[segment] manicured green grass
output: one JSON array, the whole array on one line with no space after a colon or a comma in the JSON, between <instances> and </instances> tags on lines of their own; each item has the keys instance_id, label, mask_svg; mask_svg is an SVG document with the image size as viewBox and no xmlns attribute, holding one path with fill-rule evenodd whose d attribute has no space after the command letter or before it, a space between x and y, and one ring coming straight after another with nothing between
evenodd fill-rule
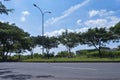
<instances>
[{"instance_id":1,"label":"manicured green grass","mask_svg":"<svg viewBox=\"0 0 120 80\"><path fill-rule=\"evenodd\" d=\"M23 60L23 62L120 62L120 58L52 58L48 59L40 58L33 58L35 59L31 59Z\"/></svg>"}]
</instances>

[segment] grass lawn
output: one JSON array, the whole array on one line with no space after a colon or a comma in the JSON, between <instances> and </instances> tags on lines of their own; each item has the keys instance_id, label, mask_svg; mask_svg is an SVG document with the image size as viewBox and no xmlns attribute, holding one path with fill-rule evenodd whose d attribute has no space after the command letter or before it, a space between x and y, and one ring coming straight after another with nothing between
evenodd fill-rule
<instances>
[{"instance_id":1,"label":"grass lawn","mask_svg":"<svg viewBox=\"0 0 120 80\"><path fill-rule=\"evenodd\" d=\"M52 58L48 59L40 58L33 58L35 59L31 59L23 60L23 62L120 62L120 58Z\"/></svg>"}]
</instances>

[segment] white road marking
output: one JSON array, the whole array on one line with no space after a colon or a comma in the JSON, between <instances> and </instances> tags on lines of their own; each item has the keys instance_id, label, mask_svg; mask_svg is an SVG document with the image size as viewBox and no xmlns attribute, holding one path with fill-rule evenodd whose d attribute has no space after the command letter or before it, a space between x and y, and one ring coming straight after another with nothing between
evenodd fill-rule
<instances>
[{"instance_id":1,"label":"white road marking","mask_svg":"<svg viewBox=\"0 0 120 80\"><path fill-rule=\"evenodd\" d=\"M78 67L80 68L71 67L59 66L54 66L54 68L62 68L71 69L75 69L79 70L77 69L81 70L79 69L84 70L96 70L98 69L90 68L82 68Z\"/></svg>"}]
</instances>

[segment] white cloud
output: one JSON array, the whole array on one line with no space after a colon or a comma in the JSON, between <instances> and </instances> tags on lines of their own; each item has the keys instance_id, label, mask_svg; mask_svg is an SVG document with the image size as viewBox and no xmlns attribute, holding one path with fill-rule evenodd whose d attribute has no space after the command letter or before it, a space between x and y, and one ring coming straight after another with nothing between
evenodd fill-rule
<instances>
[{"instance_id":1,"label":"white cloud","mask_svg":"<svg viewBox=\"0 0 120 80\"><path fill-rule=\"evenodd\" d=\"M46 31L45 36L53 37L51 36L58 36L62 34L62 33L66 31L66 30L67 29L59 29L61 30L56 30L52 32L47 32ZM68 29L67 30L68 32L74 32L74 30Z\"/></svg>"},{"instance_id":2,"label":"white cloud","mask_svg":"<svg viewBox=\"0 0 120 80\"><path fill-rule=\"evenodd\" d=\"M105 27L109 28L109 27L113 26L120 21L120 18L115 16L110 16L103 18L99 19L91 20L93 19L85 21L84 24L86 26L91 28L98 27Z\"/></svg>"},{"instance_id":3,"label":"white cloud","mask_svg":"<svg viewBox=\"0 0 120 80\"><path fill-rule=\"evenodd\" d=\"M93 21L93 19L84 21L85 22L80 22L83 20L79 19L78 22L79 22L83 25L85 26L79 29L71 30L73 29L67 29L69 33L70 32L78 32L76 33L81 32L86 32L89 28L93 28L98 27L98 28L103 27L107 27L108 28L112 26L113 26L120 21L120 18L115 16L109 16L107 17L98 19L94 19ZM54 36L58 36L62 34L62 32L65 32L65 29L59 29L61 30L56 30L52 32L46 32L45 35L50 37Z\"/></svg>"},{"instance_id":4,"label":"white cloud","mask_svg":"<svg viewBox=\"0 0 120 80\"><path fill-rule=\"evenodd\" d=\"M89 10L89 17L92 17L98 14L99 11L95 10L91 10L90 12Z\"/></svg>"},{"instance_id":5,"label":"white cloud","mask_svg":"<svg viewBox=\"0 0 120 80\"><path fill-rule=\"evenodd\" d=\"M54 17L50 19L47 21L46 21L45 25L50 25L51 23L51 25L67 17L74 12L80 8L86 5L90 0L85 0L85 1L81 3L76 5L69 8L68 10L64 11L62 15L58 17Z\"/></svg>"},{"instance_id":6,"label":"white cloud","mask_svg":"<svg viewBox=\"0 0 120 80\"><path fill-rule=\"evenodd\" d=\"M61 35L64 31L65 33L65 29L59 29L61 30L56 30L52 32L46 32L45 35L50 37L55 36L57 36Z\"/></svg>"},{"instance_id":7,"label":"white cloud","mask_svg":"<svg viewBox=\"0 0 120 80\"><path fill-rule=\"evenodd\" d=\"M85 29L85 30L89 28L101 27L105 27L109 28L109 27L113 26L120 21L120 17L115 16L113 15L117 12L113 11L107 11L106 9L102 9L100 10L92 10L88 12L89 16L91 19L84 21L83 21L80 19L78 19L76 23L78 24L76 25L82 25L83 28L81 29ZM95 17L93 16L97 16L96 19L92 19L92 17Z\"/></svg>"},{"instance_id":8,"label":"white cloud","mask_svg":"<svg viewBox=\"0 0 120 80\"><path fill-rule=\"evenodd\" d=\"M83 33L81 32L85 32L90 28L86 27L82 27L84 28L76 29L75 32L79 33L79 32Z\"/></svg>"},{"instance_id":9,"label":"white cloud","mask_svg":"<svg viewBox=\"0 0 120 80\"><path fill-rule=\"evenodd\" d=\"M65 17L70 15L72 13L77 10L81 7L86 5L90 0L85 0L85 1L81 3L71 7L67 10L65 11L64 12L63 16Z\"/></svg>"},{"instance_id":10,"label":"white cloud","mask_svg":"<svg viewBox=\"0 0 120 80\"><path fill-rule=\"evenodd\" d=\"M29 11L22 11L21 13L22 15L20 19L23 23L24 22L26 21L26 17L30 15Z\"/></svg>"},{"instance_id":11,"label":"white cloud","mask_svg":"<svg viewBox=\"0 0 120 80\"><path fill-rule=\"evenodd\" d=\"M22 12L23 16L27 16L30 15L29 11L24 11Z\"/></svg>"},{"instance_id":12,"label":"white cloud","mask_svg":"<svg viewBox=\"0 0 120 80\"><path fill-rule=\"evenodd\" d=\"M93 28L98 27L98 28L103 27L109 28L109 27L113 26L120 21L120 18L115 16L109 16L107 17L98 19L94 19L93 21L93 19L82 22L81 24L85 26L79 29L71 30L73 29L67 29L69 33L70 32L78 32L76 33L82 32L86 32L89 28ZM54 36L58 36L62 34L62 32L65 32L65 29L59 29L61 30L56 30L52 32L46 32L45 35L50 37ZM78 19L78 22L81 22L81 20L79 21Z\"/></svg>"},{"instance_id":13,"label":"white cloud","mask_svg":"<svg viewBox=\"0 0 120 80\"><path fill-rule=\"evenodd\" d=\"M109 27L113 26L120 21L120 18L115 16L109 16L106 18L108 21L108 25L107 23L108 27Z\"/></svg>"},{"instance_id":14,"label":"white cloud","mask_svg":"<svg viewBox=\"0 0 120 80\"><path fill-rule=\"evenodd\" d=\"M62 33L66 31L66 29L59 29L61 30L56 30L51 32L47 32L46 31L45 36L53 37L51 36L58 36L62 34ZM74 32L79 33L80 32L84 32L88 30L88 27L86 27L82 28L73 30L71 29L67 29L68 33L70 32Z\"/></svg>"},{"instance_id":15,"label":"white cloud","mask_svg":"<svg viewBox=\"0 0 120 80\"><path fill-rule=\"evenodd\" d=\"M26 20L25 16L22 16L21 19L22 22L25 22Z\"/></svg>"},{"instance_id":16,"label":"white cloud","mask_svg":"<svg viewBox=\"0 0 120 80\"><path fill-rule=\"evenodd\" d=\"M88 20L84 22L85 25L89 27L105 27L105 25L107 22L107 20L105 19L98 19L94 20Z\"/></svg>"},{"instance_id":17,"label":"white cloud","mask_svg":"<svg viewBox=\"0 0 120 80\"><path fill-rule=\"evenodd\" d=\"M87 20L83 22L80 22L83 20L79 19L78 22L82 23L80 24L85 26L79 29L71 30L73 29L67 29L69 33L70 32L78 32L76 33L80 32L84 32L88 30L89 28L93 28L98 27L98 28L103 27L107 27L108 28L112 26L113 26L120 21L120 18L115 16L109 16L107 17L98 19L94 19L93 21L93 19ZM65 33L65 29L59 29L61 30L57 30L50 32L46 32L45 35L50 37L54 36L58 36L62 34L64 31Z\"/></svg>"},{"instance_id":18,"label":"white cloud","mask_svg":"<svg viewBox=\"0 0 120 80\"><path fill-rule=\"evenodd\" d=\"M88 12L89 16L89 17L93 17L97 15L101 17L104 16L106 16L111 15L115 13L114 11L107 11L106 9L102 9L100 10L92 10Z\"/></svg>"},{"instance_id":19,"label":"white cloud","mask_svg":"<svg viewBox=\"0 0 120 80\"><path fill-rule=\"evenodd\" d=\"M82 20L80 19L78 19L76 23L78 24L76 25L82 25Z\"/></svg>"}]
</instances>

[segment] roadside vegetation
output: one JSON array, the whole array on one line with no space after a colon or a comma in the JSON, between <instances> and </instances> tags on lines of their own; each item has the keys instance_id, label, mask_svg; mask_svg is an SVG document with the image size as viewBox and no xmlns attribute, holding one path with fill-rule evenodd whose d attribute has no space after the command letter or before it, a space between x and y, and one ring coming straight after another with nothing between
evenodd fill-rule
<instances>
[{"instance_id":1,"label":"roadside vegetation","mask_svg":"<svg viewBox=\"0 0 120 80\"><path fill-rule=\"evenodd\" d=\"M109 29L104 27L98 28L92 28L88 29L88 31L82 33L82 32L77 33L75 32L68 32L67 30L60 35L58 36L49 37L47 36L29 36L31 35L27 32L25 32L15 24L16 23L11 24L8 22L0 22L0 61L17 61L36 62L42 62L46 61L47 62L51 61L53 62L62 61L60 62L68 61L72 62L76 61L120 61L120 48L119 44L120 36L120 22L118 22L115 26L111 26ZM81 45L85 45L92 46L96 49L86 50L80 50L75 52L75 53L71 51L71 49ZM14 10L12 9L8 9L3 5L1 1L0 2L0 14L10 14L8 13ZM62 51L57 53L52 52L51 54L50 51L53 48L59 48L57 47L61 44L64 45L66 47L66 51ZM43 54L39 53L35 53L33 52L34 48L39 47L41 47L42 45L45 49L45 53ZM118 48L111 49L106 46L111 42L116 43L118 43ZM24 55L25 52L29 52L31 54ZM44 44L43 42L44 40Z\"/></svg>"}]
</instances>

